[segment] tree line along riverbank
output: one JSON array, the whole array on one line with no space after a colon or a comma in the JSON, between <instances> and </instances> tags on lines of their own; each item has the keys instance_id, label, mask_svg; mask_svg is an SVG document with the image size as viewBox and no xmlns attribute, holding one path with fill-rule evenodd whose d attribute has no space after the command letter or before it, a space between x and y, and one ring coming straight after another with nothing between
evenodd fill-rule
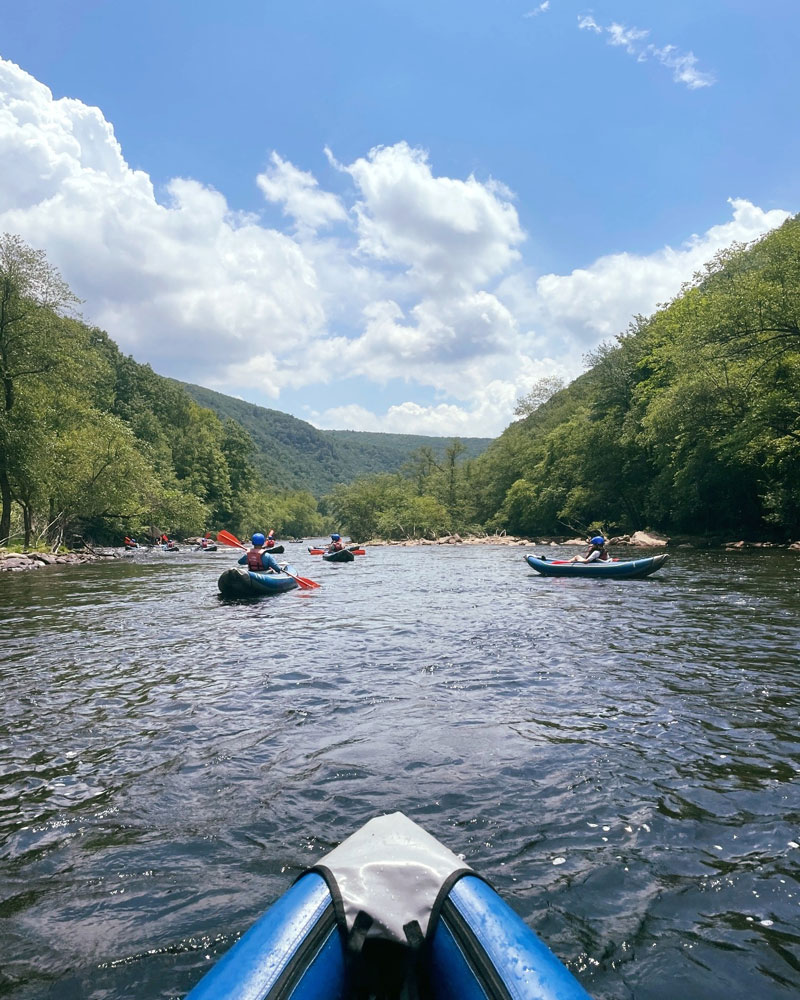
<instances>
[{"instance_id":1,"label":"tree line along riverbank","mask_svg":"<svg viewBox=\"0 0 800 1000\"><path fill-rule=\"evenodd\" d=\"M419 540L506 532L520 538L622 536L644 526L657 533L788 545L800 536L800 217L796 217L752 244L723 250L670 301L649 317L635 316L628 329L586 357L587 370L566 387L553 378L539 380L517 403L517 419L476 458L456 439L442 452L424 445L413 452L400 472L367 475L336 485L324 496L284 488L278 475L268 482L253 462L253 440L241 425L200 406L178 385L122 354L107 333L82 323L75 312L76 299L42 252L7 234L0 239L0 479L0 543L9 538L27 548L118 542L127 534L185 536L225 528L242 537L271 526L283 537L306 537L337 529L358 539Z\"/></svg>"}]
</instances>

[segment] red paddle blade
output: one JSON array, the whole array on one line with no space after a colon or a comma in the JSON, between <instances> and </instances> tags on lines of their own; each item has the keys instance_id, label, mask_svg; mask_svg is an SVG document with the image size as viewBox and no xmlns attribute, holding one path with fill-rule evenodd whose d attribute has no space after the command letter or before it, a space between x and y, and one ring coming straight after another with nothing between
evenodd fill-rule
<instances>
[{"instance_id":1,"label":"red paddle blade","mask_svg":"<svg viewBox=\"0 0 800 1000\"><path fill-rule=\"evenodd\" d=\"M217 540L227 545L244 549L247 547L241 542L231 533L223 529L218 532Z\"/></svg>"}]
</instances>

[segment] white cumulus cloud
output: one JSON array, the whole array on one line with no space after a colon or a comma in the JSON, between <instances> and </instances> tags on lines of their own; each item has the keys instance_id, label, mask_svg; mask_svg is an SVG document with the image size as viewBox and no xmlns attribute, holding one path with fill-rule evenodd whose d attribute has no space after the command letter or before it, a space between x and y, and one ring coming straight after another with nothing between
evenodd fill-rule
<instances>
[{"instance_id":1,"label":"white cumulus cloud","mask_svg":"<svg viewBox=\"0 0 800 1000\"><path fill-rule=\"evenodd\" d=\"M236 212L221 193L196 178L175 178L157 192L145 171L131 169L103 112L73 99L55 100L49 89L14 64L0 59L0 230L16 233L47 254L84 302L86 319L106 329L125 351L171 375L305 412L320 426L482 436L498 435L512 418L515 400L539 378L555 375L568 379L580 370L582 354L625 327L634 313L649 313L721 247L754 239L787 218L786 211L764 211L743 198L731 200L731 217L679 246L656 248L648 255L612 254L568 274L543 274L521 256L525 238L512 193L499 180L437 175L428 153L403 142L375 148L345 164L328 151L329 181L347 180L345 195L326 190L320 179L273 152L265 170L253 178L267 200L285 210L286 229L267 226L257 214ZM343 372L353 397L331 410L310 402L318 388L335 383ZM388 383L406 387L405 400L380 401ZM665 52L679 70L677 53Z\"/></svg>"},{"instance_id":2,"label":"white cumulus cloud","mask_svg":"<svg viewBox=\"0 0 800 1000\"><path fill-rule=\"evenodd\" d=\"M332 194L319 189L318 182L311 173L300 170L273 151L269 167L257 177L257 183L269 201L283 204L285 214L293 216L299 226L305 226L315 230L337 221L346 220L346 212L339 198Z\"/></svg>"}]
</instances>

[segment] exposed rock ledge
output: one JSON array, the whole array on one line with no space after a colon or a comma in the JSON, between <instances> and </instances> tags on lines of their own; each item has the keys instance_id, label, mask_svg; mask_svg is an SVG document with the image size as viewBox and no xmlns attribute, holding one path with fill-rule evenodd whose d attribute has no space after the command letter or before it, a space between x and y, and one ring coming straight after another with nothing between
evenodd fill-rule
<instances>
[{"instance_id":1,"label":"exposed rock ledge","mask_svg":"<svg viewBox=\"0 0 800 1000\"><path fill-rule=\"evenodd\" d=\"M78 565L116 558L121 554L119 550L107 549L90 552L68 552L61 554L46 553L42 552L20 553L0 549L0 572L18 572L36 569L46 566L59 565Z\"/></svg>"}]
</instances>

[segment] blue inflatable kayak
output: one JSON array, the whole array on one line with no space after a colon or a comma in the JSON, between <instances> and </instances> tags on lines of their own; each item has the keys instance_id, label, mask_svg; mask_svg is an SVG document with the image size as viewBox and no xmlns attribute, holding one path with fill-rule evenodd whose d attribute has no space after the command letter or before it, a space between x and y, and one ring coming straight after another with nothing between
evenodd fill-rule
<instances>
[{"instance_id":1,"label":"blue inflatable kayak","mask_svg":"<svg viewBox=\"0 0 800 1000\"><path fill-rule=\"evenodd\" d=\"M433 1000L590 1000L589 995L567 969L483 879L424 830L400 812L373 819L303 875L210 970L189 995L186 1000L351 1000L358 998L423 997Z\"/></svg>"},{"instance_id":2,"label":"blue inflatable kayak","mask_svg":"<svg viewBox=\"0 0 800 1000\"><path fill-rule=\"evenodd\" d=\"M609 577L619 579L636 579L648 576L661 568L668 557L667 552L656 556L633 560L584 563L571 563L564 561L552 561L541 557L529 555L525 557L529 565L539 573L546 576L573 577Z\"/></svg>"},{"instance_id":3,"label":"blue inflatable kayak","mask_svg":"<svg viewBox=\"0 0 800 1000\"><path fill-rule=\"evenodd\" d=\"M244 568L233 567L223 572L218 579L218 589L223 596L236 598L260 596L268 594L273 594L295 589L298 585L294 577L285 573L263 572L254 572ZM297 574L293 566L285 565L290 574Z\"/></svg>"}]
</instances>

